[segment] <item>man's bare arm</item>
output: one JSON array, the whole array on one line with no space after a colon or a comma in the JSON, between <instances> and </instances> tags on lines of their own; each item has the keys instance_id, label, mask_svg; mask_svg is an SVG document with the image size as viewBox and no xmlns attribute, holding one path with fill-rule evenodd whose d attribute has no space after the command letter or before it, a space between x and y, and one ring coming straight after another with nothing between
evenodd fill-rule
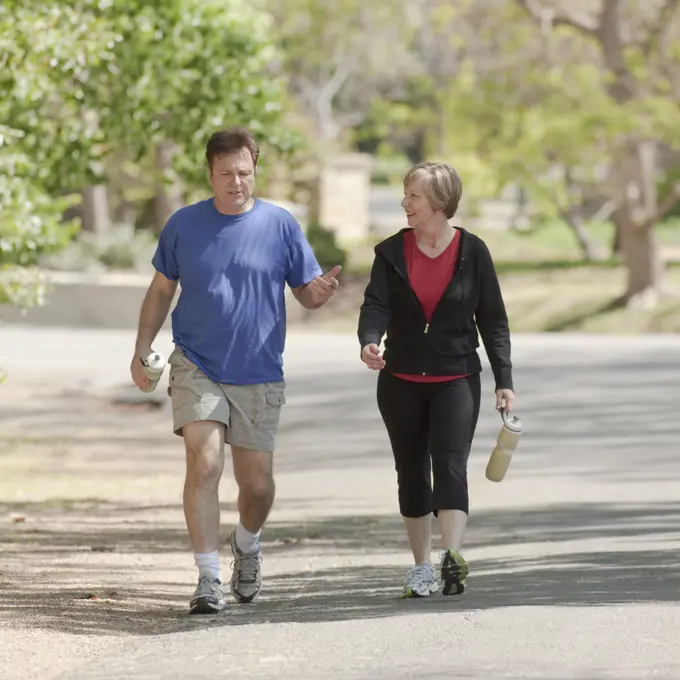
<instances>
[{"instance_id":1,"label":"man's bare arm","mask_svg":"<svg viewBox=\"0 0 680 680\"><path fill-rule=\"evenodd\" d=\"M322 306L324 302L314 298L312 290L310 290L310 283L291 289L291 291L296 299L305 309L313 310Z\"/></svg>"},{"instance_id":2,"label":"man's bare arm","mask_svg":"<svg viewBox=\"0 0 680 680\"><path fill-rule=\"evenodd\" d=\"M341 265L337 265L329 272L321 276L315 276L309 283L291 289L296 299L304 308L312 310L320 308L332 296L339 285L337 278L342 269Z\"/></svg>"},{"instance_id":3,"label":"man's bare arm","mask_svg":"<svg viewBox=\"0 0 680 680\"><path fill-rule=\"evenodd\" d=\"M138 333L135 348L136 354L140 356L148 354L157 335L166 319L179 282L170 280L158 272L156 272L147 292L141 307Z\"/></svg>"}]
</instances>

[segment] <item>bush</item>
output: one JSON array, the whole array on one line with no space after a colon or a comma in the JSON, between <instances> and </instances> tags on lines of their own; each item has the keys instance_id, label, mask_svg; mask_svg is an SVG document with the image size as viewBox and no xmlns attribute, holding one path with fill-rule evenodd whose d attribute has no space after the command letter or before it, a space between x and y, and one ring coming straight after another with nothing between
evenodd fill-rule
<instances>
[{"instance_id":1,"label":"bush","mask_svg":"<svg viewBox=\"0 0 680 680\"><path fill-rule=\"evenodd\" d=\"M0 304L25 308L42 303L46 287L36 268L41 256L61 250L73 237L80 226L75 221L63 222L62 215L77 199L73 196L55 198L47 193L36 178L38 173L32 165L30 157L19 149L17 142L22 137L21 133L0 125Z\"/></svg>"},{"instance_id":2,"label":"bush","mask_svg":"<svg viewBox=\"0 0 680 680\"><path fill-rule=\"evenodd\" d=\"M335 233L330 229L324 227L315 221L309 224L307 231L307 238L324 273L325 273L337 265L344 266L347 260L347 252L336 243Z\"/></svg>"},{"instance_id":3,"label":"bush","mask_svg":"<svg viewBox=\"0 0 680 680\"><path fill-rule=\"evenodd\" d=\"M114 224L108 234L98 234L84 231L80 233L79 237L59 252L42 258L40 264L48 269L68 271L92 271L123 270L141 272L151 271L150 262L156 247L157 240L153 233L147 230L135 231L134 226L123 224Z\"/></svg>"}]
</instances>

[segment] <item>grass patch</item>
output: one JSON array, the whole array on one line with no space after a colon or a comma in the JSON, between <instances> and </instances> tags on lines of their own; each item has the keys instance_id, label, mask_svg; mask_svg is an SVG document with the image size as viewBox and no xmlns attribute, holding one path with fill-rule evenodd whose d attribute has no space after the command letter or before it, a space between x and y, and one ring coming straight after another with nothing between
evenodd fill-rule
<instances>
[{"instance_id":1,"label":"grass patch","mask_svg":"<svg viewBox=\"0 0 680 680\"><path fill-rule=\"evenodd\" d=\"M500 277L512 330L516 332L559 332L570 331L602 333L635 334L649 332L680 332L680 296L675 295L662 299L657 307L651 310L619 308L614 304L625 288L625 272L621 267L603 266L588 266L580 264L575 267L527 269L521 272L504 272ZM674 266L668 270L669 283L676 291L680 291L680 267Z\"/></svg>"},{"instance_id":2,"label":"grass patch","mask_svg":"<svg viewBox=\"0 0 680 680\"><path fill-rule=\"evenodd\" d=\"M615 270L620 268L621 264L617 259L608 259L595 262L590 262L582 260L544 260L540 261L520 260L509 261L503 260L498 260L494 263L498 275L518 273L527 273L544 271L603 270Z\"/></svg>"},{"instance_id":3,"label":"grass patch","mask_svg":"<svg viewBox=\"0 0 680 680\"><path fill-rule=\"evenodd\" d=\"M561 222L553 221L522 231L479 230L475 231L488 245L499 272L560 268L564 269L593 267L615 269L619 266L618 261L610 257L613 234L613 226L609 223L595 223L588 225L588 232L603 258L597 262L589 263L582 260L582 254L572 232ZM368 239L353 248L349 254L349 259L346 272L357 275L367 275L370 271L373 255L373 247L379 239ZM674 219L658 225L657 232L662 248L680 258L680 220Z\"/></svg>"},{"instance_id":4,"label":"grass patch","mask_svg":"<svg viewBox=\"0 0 680 680\"><path fill-rule=\"evenodd\" d=\"M652 310L618 308L614 304L625 288L626 271L615 262L590 263L560 261L549 263L545 262L499 263L499 276L513 332L564 332L571 331L589 333L626 334L680 332L680 263L668 267L669 286L677 293L661 300L658 306ZM307 316L307 325L315 330L356 332L356 324L368 274L344 273L339 294L324 308Z\"/></svg>"},{"instance_id":5,"label":"grass patch","mask_svg":"<svg viewBox=\"0 0 680 680\"><path fill-rule=\"evenodd\" d=\"M585 262L572 234L563 224L552 222L525 232L503 231L476 232L489 246L500 278L513 332L578 332L634 334L649 332L680 332L680 260L668 262L668 276L671 289L677 291L675 295L662 299L655 310L618 309L614 303L624 291L626 274L619 261L608 256L613 233L610 224L590 224L589 232L606 257L595 262ZM343 279L348 285L343 285L344 300L341 306L328 308L329 316L321 314L310 317L310 322L335 331L356 329L356 319L373 258L373 243L366 242L352 251ZM669 220L658 227L659 239L663 247L680 255L680 220Z\"/></svg>"}]
</instances>

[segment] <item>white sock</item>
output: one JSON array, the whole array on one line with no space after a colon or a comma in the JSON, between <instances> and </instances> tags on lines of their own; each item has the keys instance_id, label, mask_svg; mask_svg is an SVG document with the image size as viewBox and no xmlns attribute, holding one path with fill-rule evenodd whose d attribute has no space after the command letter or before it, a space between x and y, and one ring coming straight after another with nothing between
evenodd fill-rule
<instances>
[{"instance_id":1,"label":"white sock","mask_svg":"<svg viewBox=\"0 0 680 680\"><path fill-rule=\"evenodd\" d=\"M194 559L195 563L199 570L199 579L206 577L221 580L221 574L219 556L218 550L208 553L194 553Z\"/></svg>"},{"instance_id":2,"label":"white sock","mask_svg":"<svg viewBox=\"0 0 680 680\"><path fill-rule=\"evenodd\" d=\"M239 521L236 527L236 543L239 549L245 554L252 554L258 551L260 539L260 531L254 534L247 530Z\"/></svg>"}]
</instances>

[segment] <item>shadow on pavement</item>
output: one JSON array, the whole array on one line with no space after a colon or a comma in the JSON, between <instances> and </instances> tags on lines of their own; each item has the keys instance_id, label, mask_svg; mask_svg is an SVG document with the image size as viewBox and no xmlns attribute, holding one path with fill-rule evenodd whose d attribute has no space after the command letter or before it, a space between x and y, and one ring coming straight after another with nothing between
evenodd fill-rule
<instances>
[{"instance_id":1,"label":"shadow on pavement","mask_svg":"<svg viewBox=\"0 0 680 680\"><path fill-rule=\"evenodd\" d=\"M275 565L277 557L298 558L296 564L308 562L307 557L337 558L338 567L266 575L261 599L250 605L232 605L229 611L213 617L190 617L185 615L194 571L187 568L187 583L177 583L162 574L167 559L190 561L186 533L182 523L159 525L143 520L144 508L121 507L123 517L139 517L130 524L116 519L115 509L106 504L110 522L104 527L84 521L97 515L94 510L70 509L58 524L47 522L39 529L16 523L0 537L0 621L66 633L111 635L171 633L210 626L347 620L411 614L544 605L583 606L680 601L680 503L633 505L578 504L549 506L527 510L500 510L481 512L472 516L465 548L492 550L531 544L530 554L506 559L487 557L473 560L468 592L462 598L435 596L424 600L402 601L397 597L410 557L399 516L350 516L298 523L269 523L262 554ZM563 542L595 538L593 551L576 550ZM596 542L600 538L616 545L616 549L598 551ZM4 564L28 565L30 572L9 572ZM636 548L636 542L654 539L654 549ZM134 553L134 562L123 561L123 553ZM223 551L223 566L228 575L228 561ZM358 558L372 566L357 566ZM10 506L0 506L0 511L11 511Z\"/></svg>"},{"instance_id":2,"label":"shadow on pavement","mask_svg":"<svg viewBox=\"0 0 680 680\"><path fill-rule=\"evenodd\" d=\"M160 634L216 625L347 620L422 612L442 612L533 605L593 606L631 602L680 602L680 504L575 504L473 512L466 547L473 555L469 591L461 599L436 597L420 601L399 601L398 594L410 557L400 517L393 515L354 515L292 524L272 521L265 530L265 587L259 601L211 618L186 617L194 573L181 507L173 503L153 508L93 500L0 505L0 519L13 512L24 513L36 521L0 524L0 624L79 634L121 635ZM631 358L596 362L558 356L518 363L517 380L520 411L527 428L512 468L523 476L570 475L569 485L582 479L605 478L608 483L675 479L680 472L675 405L667 396L676 388L676 356L650 348ZM34 463L25 469L27 484L40 477L46 485L66 474L86 480L115 476L122 483L161 471L179 487L182 471L181 442L169 432L168 402L158 411L131 412L88 394L71 392L34 401L7 404L0 415L0 458L3 462L33 455ZM289 402L282 420L277 468L281 472L322 471L330 475L347 474L347 483L366 466L382 466L393 475L387 438L375 405L375 374L328 371L304 375L291 372ZM485 397L472 458L486 460L500 423L490 404L492 389L489 370L483 374ZM296 563L295 573L281 573L279 557ZM313 569L316 558L323 558L324 568ZM223 553L223 567L228 575L228 557ZM623 500L628 487L619 486Z\"/></svg>"},{"instance_id":3,"label":"shadow on pavement","mask_svg":"<svg viewBox=\"0 0 680 680\"><path fill-rule=\"evenodd\" d=\"M405 569L377 565L369 570L364 567L347 567L286 575L270 579L268 597L255 605L235 607L231 612L216 618L216 622L232 625L262 623L335 621L419 613L443 613L517 606L595 606L656 601L661 602L678 602L680 598L680 551L656 551L585 553L506 562L481 560L472 565L479 573L470 577L467 592L463 597L444 597L439 594L422 600L399 600L396 594L404 576Z\"/></svg>"},{"instance_id":4,"label":"shadow on pavement","mask_svg":"<svg viewBox=\"0 0 680 680\"><path fill-rule=\"evenodd\" d=\"M520 466L523 474L539 477L557 471L583 471L612 480L657 480L668 474L680 474L680 458L670 453L676 449L679 433L674 402L666 396L676 390L676 359L662 355L658 358L644 354L636 361L617 362L519 365L517 369L518 408L526 429L514 465ZM77 447L88 454L70 462L69 474L94 476L100 471L108 475L151 474L169 465L179 476L182 472L181 440L170 433L170 407L168 399L160 411L122 411L102 397L70 392L65 395L53 395L38 404L12 403L0 408L0 426L7 430L0 438L0 462L14 450L29 445L38 446L48 472L60 473L60 459L52 456L54 448ZM393 466L388 440L375 401L376 374L362 371L349 375L326 372L291 376L287 392L289 401L283 413L278 438L276 466L281 474L312 469L345 472L377 465ZM487 459L499 428L499 418L491 406L492 384L488 369L483 375L483 406L472 452L472 460Z\"/></svg>"}]
</instances>

